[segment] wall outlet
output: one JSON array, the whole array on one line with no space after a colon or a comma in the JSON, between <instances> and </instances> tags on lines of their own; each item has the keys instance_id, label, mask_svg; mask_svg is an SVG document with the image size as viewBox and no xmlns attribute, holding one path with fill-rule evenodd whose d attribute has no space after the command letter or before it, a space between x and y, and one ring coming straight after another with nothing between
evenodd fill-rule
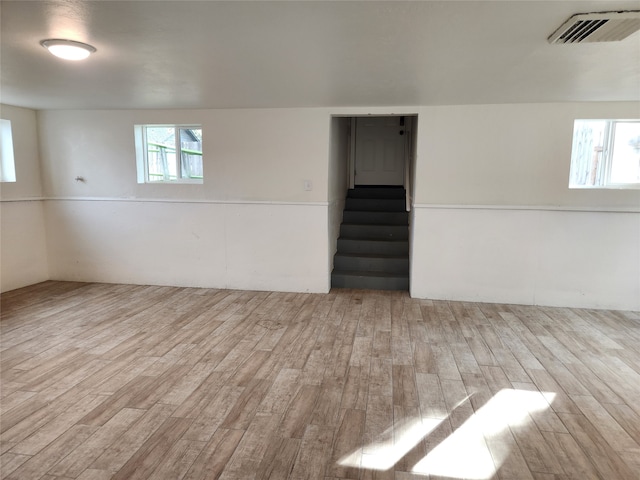
<instances>
[{"instance_id":1,"label":"wall outlet","mask_svg":"<svg viewBox=\"0 0 640 480\"><path fill-rule=\"evenodd\" d=\"M313 187L312 182L311 180L304 180L304 190L307 191L311 191Z\"/></svg>"}]
</instances>

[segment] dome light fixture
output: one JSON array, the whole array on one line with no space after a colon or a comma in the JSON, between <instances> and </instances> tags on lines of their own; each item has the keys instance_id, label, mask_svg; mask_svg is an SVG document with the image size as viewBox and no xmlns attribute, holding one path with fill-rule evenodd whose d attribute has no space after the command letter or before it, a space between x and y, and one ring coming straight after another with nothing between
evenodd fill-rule
<instances>
[{"instance_id":1,"label":"dome light fixture","mask_svg":"<svg viewBox=\"0 0 640 480\"><path fill-rule=\"evenodd\" d=\"M96 48L90 45L80 42L63 39L48 39L40 41L40 44L55 56L67 60L77 61L85 59L92 53L96 52Z\"/></svg>"}]
</instances>

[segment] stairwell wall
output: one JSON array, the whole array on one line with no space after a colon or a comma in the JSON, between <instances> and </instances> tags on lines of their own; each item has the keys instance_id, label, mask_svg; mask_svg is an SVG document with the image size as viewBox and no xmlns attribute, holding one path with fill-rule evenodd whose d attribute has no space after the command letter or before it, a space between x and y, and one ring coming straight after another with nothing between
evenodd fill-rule
<instances>
[{"instance_id":1,"label":"stairwell wall","mask_svg":"<svg viewBox=\"0 0 640 480\"><path fill-rule=\"evenodd\" d=\"M328 236L329 246L328 253L329 273L333 270L333 262L337 247L337 241L342 220L348 186L348 154L350 147L349 142L350 138L349 134L351 119L347 117L331 117L331 123L329 143L330 149L328 168Z\"/></svg>"}]
</instances>

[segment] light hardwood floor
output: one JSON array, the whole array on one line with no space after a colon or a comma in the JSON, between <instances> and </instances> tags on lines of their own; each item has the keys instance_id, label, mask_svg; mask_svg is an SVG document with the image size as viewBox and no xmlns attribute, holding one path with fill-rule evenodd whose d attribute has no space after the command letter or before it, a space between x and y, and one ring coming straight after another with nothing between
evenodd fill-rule
<instances>
[{"instance_id":1,"label":"light hardwood floor","mask_svg":"<svg viewBox=\"0 0 640 480\"><path fill-rule=\"evenodd\" d=\"M402 292L335 290L328 294L299 294L57 282L49 282L2 294L1 349L1 479L66 479L356 479L590 479L623 480L640 478L640 314L632 312L603 311L417 300Z\"/></svg>"}]
</instances>

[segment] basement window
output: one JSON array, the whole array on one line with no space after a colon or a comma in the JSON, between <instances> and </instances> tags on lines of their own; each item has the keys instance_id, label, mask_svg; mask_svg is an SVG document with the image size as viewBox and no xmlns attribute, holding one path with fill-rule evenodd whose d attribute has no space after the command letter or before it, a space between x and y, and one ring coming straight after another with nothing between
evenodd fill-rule
<instances>
[{"instance_id":1,"label":"basement window","mask_svg":"<svg viewBox=\"0 0 640 480\"><path fill-rule=\"evenodd\" d=\"M575 120L574 127L569 188L640 188L640 118L630 120Z\"/></svg>"},{"instance_id":2,"label":"basement window","mask_svg":"<svg viewBox=\"0 0 640 480\"><path fill-rule=\"evenodd\" d=\"M138 183L188 183L203 184L203 168L202 129L201 125L136 125L135 128L137 164L138 168Z\"/></svg>"},{"instance_id":3,"label":"basement window","mask_svg":"<svg viewBox=\"0 0 640 480\"><path fill-rule=\"evenodd\" d=\"M13 142L11 124L10 120L0 119L0 182L16 182L16 178L14 154Z\"/></svg>"}]
</instances>

